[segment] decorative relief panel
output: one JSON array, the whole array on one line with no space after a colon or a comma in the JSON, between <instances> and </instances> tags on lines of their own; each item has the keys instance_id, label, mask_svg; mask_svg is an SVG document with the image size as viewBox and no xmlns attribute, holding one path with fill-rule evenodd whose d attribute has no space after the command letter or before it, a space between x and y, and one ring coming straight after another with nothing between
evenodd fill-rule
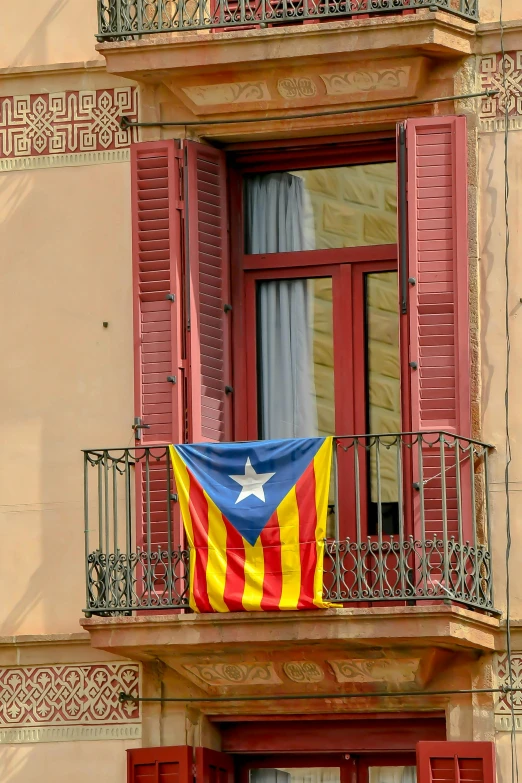
<instances>
[{"instance_id":1,"label":"decorative relief panel","mask_svg":"<svg viewBox=\"0 0 522 783\"><path fill-rule=\"evenodd\" d=\"M141 736L141 720L139 704L128 702L120 704L118 695L121 691L139 696L139 668L138 664L116 663L96 664L64 665L25 667L10 667L0 669L0 743L12 743L71 740L137 738Z\"/></svg>"},{"instance_id":2,"label":"decorative relief panel","mask_svg":"<svg viewBox=\"0 0 522 783\"><path fill-rule=\"evenodd\" d=\"M137 140L136 129L129 128L124 130L120 127L120 119L124 115L135 122L138 118L138 91L134 86L108 89L75 91L47 94L19 95L0 98L0 170L48 167L128 160L130 142Z\"/></svg>"},{"instance_id":3,"label":"decorative relief panel","mask_svg":"<svg viewBox=\"0 0 522 783\"><path fill-rule=\"evenodd\" d=\"M505 695L499 694L495 709L495 726L498 731L511 731L512 727L512 715L511 702L514 709L515 727L518 732L522 730L522 652L513 652L511 658L511 664L513 683L513 687L521 690L510 693ZM498 682L499 687L503 685L511 685L510 679L507 654L502 654L497 656L496 662Z\"/></svg>"},{"instance_id":4,"label":"decorative relief panel","mask_svg":"<svg viewBox=\"0 0 522 783\"><path fill-rule=\"evenodd\" d=\"M266 82L260 81L256 82L230 83L197 86L191 87L183 87L182 90L189 99L197 106L210 106L230 103L237 104L247 103L270 100L271 96Z\"/></svg>"},{"instance_id":5,"label":"decorative relief panel","mask_svg":"<svg viewBox=\"0 0 522 783\"><path fill-rule=\"evenodd\" d=\"M314 683L321 682L325 677L325 673L320 665L312 661L297 661L295 662L285 662L283 665L284 672L287 677L294 682L299 683Z\"/></svg>"},{"instance_id":6,"label":"decorative relief panel","mask_svg":"<svg viewBox=\"0 0 522 783\"><path fill-rule=\"evenodd\" d=\"M210 686L232 686L275 685L283 684L281 680L271 663L240 664L229 663L225 664L187 664L183 666L184 670L196 680Z\"/></svg>"},{"instance_id":7,"label":"decorative relief panel","mask_svg":"<svg viewBox=\"0 0 522 783\"><path fill-rule=\"evenodd\" d=\"M419 659L370 660L366 659L350 659L348 660L332 660L328 661L338 682L366 683L371 682L384 682L395 685L414 682L420 663Z\"/></svg>"},{"instance_id":8,"label":"decorative relief panel","mask_svg":"<svg viewBox=\"0 0 522 783\"><path fill-rule=\"evenodd\" d=\"M300 77L298 78L292 77L279 79L277 85L277 89L280 95L285 99L306 98L315 96L317 93L317 88L312 78L306 77Z\"/></svg>"},{"instance_id":9,"label":"decorative relief panel","mask_svg":"<svg viewBox=\"0 0 522 783\"><path fill-rule=\"evenodd\" d=\"M339 73L321 74L321 78L324 82L328 95L351 95L357 93L383 92L396 90L407 87L411 68L393 68L381 70L356 70Z\"/></svg>"},{"instance_id":10,"label":"decorative relief panel","mask_svg":"<svg viewBox=\"0 0 522 783\"><path fill-rule=\"evenodd\" d=\"M509 129L522 129L522 51L516 52L506 52L503 63L501 54L497 53L481 57L480 68L481 88L485 89L500 90L498 95L481 99L480 117L482 130L487 131L501 131L505 129L505 113L507 104Z\"/></svg>"}]
</instances>

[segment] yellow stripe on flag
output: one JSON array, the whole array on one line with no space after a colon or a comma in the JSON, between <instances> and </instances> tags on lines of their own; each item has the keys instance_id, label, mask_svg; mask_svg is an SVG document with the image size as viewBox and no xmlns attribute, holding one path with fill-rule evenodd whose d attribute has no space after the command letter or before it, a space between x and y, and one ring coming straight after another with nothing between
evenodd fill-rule
<instances>
[{"instance_id":1,"label":"yellow stripe on flag","mask_svg":"<svg viewBox=\"0 0 522 783\"><path fill-rule=\"evenodd\" d=\"M200 612L193 600L194 592L195 558L194 538L189 504L190 484L190 478L185 464L177 452L173 445L169 447L181 512L183 520L190 551L189 558L189 606L196 612Z\"/></svg>"},{"instance_id":2,"label":"yellow stripe on flag","mask_svg":"<svg viewBox=\"0 0 522 783\"><path fill-rule=\"evenodd\" d=\"M229 612L228 608L223 598L225 589L227 566L227 533L221 512L209 496L204 492L208 505L208 557L206 573L207 591L210 604L215 612Z\"/></svg>"},{"instance_id":3,"label":"yellow stripe on flag","mask_svg":"<svg viewBox=\"0 0 522 783\"><path fill-rule=\"evenodd\" d=\"M316 537L316 546L317 556L314 580L314 604L319 607L336 606L333 604L325 603L323 597L324 544L326 536L326 526L332 459L333 437L327 437L314 458L315 488L316 486L315 498L317 518Z\"/></svg>"},{"instance_id":4,"label":"yellow stripe on flag","mask_svg":"<svg viewBox=\"0 0 522 783\"><path fill-rule=\"evenodd\" d=\"M259 611L261 607L261 603L263 596L264 568L264 553L260 535L255 544L251 545L244 539L245 558L244 567L244 571L245 583L242 602L245 611Z\"/></svg>"},{"instance_id":5,"label":"yellow stripe on flag","mask_svg":"<svg viewBox=\"0 0 522 783\"><path fill-rule=\"evenodd\" d=\"M282 592L279 606L279 610L289 610L296 609L299 600L301 587L301 569L299 535L299 514L295 487L294 485L277 509L277 515L280 529L281 551L282 581Z\"/></svg>"}]
</instances>

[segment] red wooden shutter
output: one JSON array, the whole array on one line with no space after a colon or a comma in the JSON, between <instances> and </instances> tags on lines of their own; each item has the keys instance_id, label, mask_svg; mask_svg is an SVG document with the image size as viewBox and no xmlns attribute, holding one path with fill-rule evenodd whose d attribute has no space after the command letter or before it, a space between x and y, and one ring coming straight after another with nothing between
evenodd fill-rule
<instances>
[{"instance_id":1,"label":"red wooden shutter","mask_svg":"<svg viewBox=\"0 0 522 783\"><path fill-rule=\"evenodd\" d=\"M465 117L450 116L408 121L406 125L408 202L409 277L415 279L415 285L410 285L409 306L410 341L410 361L418 365L418 369L411 369L412 430L444 430L465 436L470 436L469 338L468 291L467 196L467 154Z\"/></svg>"},{"instance_id":2,"label":"red wooden shutter","mask_svg":"<svg viewBox=\"0 0 522 783\"><path fill-rule=\"evenodd\" d=\"M411 396L411 428L413 432L442 432L469 437L471 432L467 221L467 154L465 117L448 116L410 120L406 122L407 173L408 271L408 316L409 348L403 378ZM429 540L459 537L459 505L466 539L469 539L471 525L469 472L469 456L459 450L460 498L456 485L456 444L450 437L447 441L453 445L441 449L439 444L422 447L422 477L420 473L419 456L415 447L412 454L414 485L422 489L424 501L424 531L420 515L421 493L417 490L413 499L415 538L424 536ZM429 565L426 576L433 584L442 581L438 569ZM425 436L426 440L436 441L437 436Z\"/></svg>"},{"instance_id":3,"label":"red wooden shutter","mask_svg":"<svg viewBox=\"0 0 522 783\"><path fill-rule=\"evenodd\" d=\"M186 142L186 210L187 260L190 290L189 303L189 378L190 393L189 422L191 442L231 440L230 334L229 289L226 172L224 153L214 148L195 142Z\"/></svg>"},{"instance_id":4,"label":"red wooden shutter","mask_svg":"<svg viewBox=\"0 0 522 783\"><path fill-rule=\"evenodd\" d=\"M196 783L234 783L234 769L233 760L230 755L205 748L199 747L196 750Z\"/></svg>"},{"instance_id":5,"label":"red wooden shutter","mask_svg":"<svg viewBox=\"0 0 522 783\"><path fill-rule=\"evenodd\" d=\"M138 446L165 445L182 440L183 424L183 384L181 328L182 276L180 154L174 140L134 144L131 148L131 183L133 230L134 342L135 354L135 421L148 427L136 430ZM169 536L168 518L176 518L168 493L169 476L166 449L153 450L145 459L144 452L136 452L142 458L136 467L137 543L147 550L168 550ZM170 530L170 546L180 544L180 531ZM162 581L153 580L157 593L163 593ZM165 570L160 564L158 573ZM164 455L158 460L154 457Z\"/></svg>"},{"instance_id":6,"label":"red wooden shutter","mask_svg":"<svg viewBox=\"0 0 522 783\"><path fill-rule=\"evenodd\" d=\"M417 744L417 783L495 783L495 753L494 742L452 742L422 741Z\"/></svg>"},{"instance_id":7,"label":"red wooden shutter","mask_svg":"<svg viewBox=\"0 0 522 783\"><path fill-rule=\"evenodd\" d=\"M171 747L160 747L132 749L127 751L127 783L192 783L192 748L187 746L175 746Z\"/></svg>"}]
</instances>

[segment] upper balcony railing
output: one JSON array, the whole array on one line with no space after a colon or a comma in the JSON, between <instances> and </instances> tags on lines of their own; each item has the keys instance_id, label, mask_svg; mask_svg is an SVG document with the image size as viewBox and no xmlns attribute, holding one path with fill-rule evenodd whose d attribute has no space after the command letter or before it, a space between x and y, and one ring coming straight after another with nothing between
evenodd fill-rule
<instances>
[{"instance_id":1,"label":"upper balcony railing","mask_svg":"<svg viewBox=\"0 0 522 783\"><path fill-rule=\"evenodd\" d=\"M98 40L124 40L144 35L185 31L255 27L265 28L281 24L292 24L308 21L320 22L342 18L368 18L415 13L417 9L445 11L473 22L478 22L478 0L98 0Z\"/></svg>"},{"instance_id":2,"label":"upper balcony railing","mask_svg":"<svg viewBox=\"0 0 522 783\"><path fill-rule=\"evenodd\" d=\"M334 466L324 565L324 597L330 601L363 606L374 603L393 602L410 605L425 601L444 601L493 612L488 493L488 445L442 432L353 436L335 439ZM189 603L189 555L184 542L168 448L154 447L85 450L85 539L87 616L131 614L136 610L187 610Z\"/></svg>"}]
</instances>

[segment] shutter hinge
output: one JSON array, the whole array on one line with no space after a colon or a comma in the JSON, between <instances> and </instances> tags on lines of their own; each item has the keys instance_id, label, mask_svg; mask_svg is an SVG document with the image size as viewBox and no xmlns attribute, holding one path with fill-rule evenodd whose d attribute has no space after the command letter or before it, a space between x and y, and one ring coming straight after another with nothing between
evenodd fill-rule
<instances>
[{"instance_id":1,"label":"shutter hinge","mask_svg":"<svg viewBox=\"0 0 522 783\"><path fill-rule=\"evenodd\" d=\"M175 294L171 293L167 293L169 294L166 294L165 299L172 302L175 302Z\"/></svg>"},{"instance_id":2,"label":"shutter hinge","mask_svg":"<svg viewBox=\"0 0 522 783\"><path fill-rule=\"evenodd\" d=\"M174 375L171 375L167 376L167 382L174 384L178 383L177 382L177 377Z\"/></svg>"},{"instance_id":3,"label":"shutter hinge","mask_svg":"<svg viewBox=\"0 0 522 783\"><path fill-rule=\"evenodd\" d=\"M151 425L143 424L141 417L135 417L132 427L135 433L135 440L141 440L141 430L145 429L149 429Z\"/></svg>"},{"instance_id":4,"label":"shutter hinge","mask_svg":"<svg viewBox=\"0 0 522 783\"><path fill-rule=\"evenodd\" d=\"M224 312L227 313L232 311L232 305L225 303L223 306Z\"/></svg>"},{"instance_id":5,"label":"shutter hinge","mask_svg":"<svg viewBox=\"0 0 522 783\"><path fill-rule=\"evenodd\" d=\"M226 394L232 394L233 392L233 387L229 385L225 385L224 389Z\"/></svg>"},{"instance_id":6,"label":"shutter hinge","mask_svg":"<svg viewBox=\"0 0 522 783\"><path fill-rule=\"evenodd\" d=\"M418 363L415 361L411 361L410 363L409 361L409 365L413 370L417 370L418 368Z\"/></svg>"}]
</instances>

